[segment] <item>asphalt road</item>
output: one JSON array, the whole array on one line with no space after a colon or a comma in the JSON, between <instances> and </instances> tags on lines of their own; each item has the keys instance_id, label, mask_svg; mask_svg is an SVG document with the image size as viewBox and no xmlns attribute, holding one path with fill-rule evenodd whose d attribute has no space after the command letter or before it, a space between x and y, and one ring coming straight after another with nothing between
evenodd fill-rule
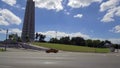
<instances>
[{"instance_id":1,"label":"asphalt road","mask_svg":"<svg viewBox=\"0 0 120 68\"><path fill-rule=\"evenodd\" d=\"M101 53L103 54L93 53L84 53L68 52L62 52L56 53L58 54L52 53L48 54L43 51L39 51L25 50L21 49L23 50L12 49L14 50L11 49L7 49L11 51L5 52L0 52L0 68L120 68L120 53L109 53L105 54Z\"/></svg>"}]
</instances>

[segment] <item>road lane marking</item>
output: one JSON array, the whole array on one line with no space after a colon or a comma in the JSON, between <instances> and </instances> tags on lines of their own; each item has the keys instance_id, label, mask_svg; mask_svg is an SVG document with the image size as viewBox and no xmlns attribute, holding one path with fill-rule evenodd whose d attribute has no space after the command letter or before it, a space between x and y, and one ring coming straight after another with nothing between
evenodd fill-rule
<instances>
[{"instance_id":1,"label":"road lane marking","mask_svg":"<svg viewBox=\"0 0 120 68\"><path fill-rule=\"evenodd\" d=\"M115 55L118 56L120 55Z\"/></svg>"},{"instance_id":2,"label":"road lane marking","mask_svg":"<svg viewBox=\"0 0 120 68\"><path fill-rule=\"evenodd\" d=\"M7 68L12 68L12 66L2 65L0 65L0 68L2 67Z\"/></svg>"}]
</instances>

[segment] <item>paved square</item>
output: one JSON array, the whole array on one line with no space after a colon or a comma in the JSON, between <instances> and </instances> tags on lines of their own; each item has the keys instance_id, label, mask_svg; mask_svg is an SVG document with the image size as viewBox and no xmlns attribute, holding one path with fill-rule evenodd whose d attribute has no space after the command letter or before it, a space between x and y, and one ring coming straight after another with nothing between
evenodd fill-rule
<instances>
[{"instance_id":1,"label":"paved square","mask_svg":"<svg viewBox=\"0 0 120 68\"><path fill-rule=\"evenodd\" d=\"M0 68L120 68L120 53L106 53L108 54L101 53L103 54L97 53L84 53L68 52L62 52L62 51L58 53L54 54L56 53L49 53L51 54L46 53L43 51L28 50L20 49L7 49L11 51L7 52L1 52L0 55Z\"/></svg>"}]
</instances>

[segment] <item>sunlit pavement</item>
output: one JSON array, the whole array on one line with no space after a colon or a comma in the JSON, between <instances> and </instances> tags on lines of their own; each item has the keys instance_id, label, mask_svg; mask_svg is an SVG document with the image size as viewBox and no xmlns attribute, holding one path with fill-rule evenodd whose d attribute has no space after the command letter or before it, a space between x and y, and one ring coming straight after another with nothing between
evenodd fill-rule
<instances>
[{"instance_id":1,"label":"sunlit pavement","mask_svg":"<svg viewBox=\"0 0 120 68\"><path fill-rule=\"evenodd\" d=\"M13 49L7 49L11 51L3 52L1 52L0 55L0 68L120 68L120 53L106 53L108 54L102 53L86 53L70 52L61 52L54 54L56 53L48 53L50 54L43 52L45 51L37 51L33 50L35 51L30 50L18 49L17 50L15 49L12 50Z\"/></svg>"}]
</instances>

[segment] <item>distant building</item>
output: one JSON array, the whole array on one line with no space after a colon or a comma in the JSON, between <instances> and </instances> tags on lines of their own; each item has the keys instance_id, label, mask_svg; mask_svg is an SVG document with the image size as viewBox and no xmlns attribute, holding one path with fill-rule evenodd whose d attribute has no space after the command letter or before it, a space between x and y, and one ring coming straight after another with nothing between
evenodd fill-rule
<instances>
[{"instance_id":1,"label":"distant building","mask_svg":"<svg viewBox=\"0 0 120 68\"><path fill-rule=\"evenodd\" d=\"M21 37L23 42L26 42L27 40L32 41L34 41L35 25L35 4L33 0L27 0L27 2L25 12L24 21L22 31L22 36Z\"/></svg>"},{"instance_id":2,"label":"distant building","mask_svg":"<svg viewBox=\"0 0 120 68\"><path fill-rule=\"evenodd\" d=\"M110 43L105 43L104 46L108 48L113 46L112 45L111 43Z\"/></svg>"}]
</instances>

